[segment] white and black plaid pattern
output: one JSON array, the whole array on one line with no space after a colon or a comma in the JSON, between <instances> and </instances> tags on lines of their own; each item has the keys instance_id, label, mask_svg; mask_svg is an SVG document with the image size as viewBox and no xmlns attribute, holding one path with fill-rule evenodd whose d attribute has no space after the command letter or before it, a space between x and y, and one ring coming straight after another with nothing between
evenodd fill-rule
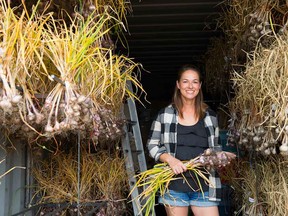
<instances>
[{"instance_id":1,"label":"white and black plaid pattern","mask_svg":"<svg viewBox=\"0 0 288 216\"><path fill-rule=\"evenodd\" d=\"M156 119L153 121L148 139L147 144L148 149L151 157L155 159L156 162L158 162L160 155L164 153L168 153L174 157L177 149L176 141L177 143L177 132L178 114L175 108L171 104L163 109L160 110L158 114ZM218 142L219 138L219 132L218 123L216 115L212 110L208 109L204 118L204 124L208 135L208 139L209 147L220 151L221 147ZM221 193L221 182L219 176L215 170L211 170L209 178L211 185L209 185L209 201L220 201Z\"/></svg>"}]
</instances>

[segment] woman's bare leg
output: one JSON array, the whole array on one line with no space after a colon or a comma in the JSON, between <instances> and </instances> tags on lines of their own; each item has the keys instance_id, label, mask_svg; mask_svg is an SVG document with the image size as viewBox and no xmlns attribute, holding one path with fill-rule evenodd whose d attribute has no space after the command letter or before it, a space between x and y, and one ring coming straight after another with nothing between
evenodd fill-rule
<instances>
[{"instance_id":1,"label":"woman's bare leg","mask_svg":"<svg viewBox=\"0 0 288 216\"><path fill-rule=\"evenodd\" d=\"M166 209L167 216L187 216L188 214L188 207L176 206L165 206L165 211Z\"/></svg>"},{"instance_id":2,"label":"woman's bare leg","mask_svg":"<svg viewBox=\"0 0 288 216\"><path fill-rule=\"evenodd\" d=\"M191 206L191 209L194 215L197 216L219 216L218 206L205 207Z\"/></svg>"}]
</instances>

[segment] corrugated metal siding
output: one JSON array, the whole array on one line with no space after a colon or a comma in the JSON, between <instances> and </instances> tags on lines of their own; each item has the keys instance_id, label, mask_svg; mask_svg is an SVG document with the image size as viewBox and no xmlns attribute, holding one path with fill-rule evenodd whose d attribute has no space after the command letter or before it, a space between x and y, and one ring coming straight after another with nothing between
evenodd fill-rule
<instances>
[{"instance_id":1,"label":"corrugated metal siding","mask_svg":"<svg viewBox=\"0 0 288 216\"><path fill-rule=\"evenodd\" d=\"M23 210L25 207L25 194L27 189L26 184L26 180L25 182L27 170L18 168L17 168L12 171L0 179L0 216L6 216L16 214ZM18 150L14 151L7 151L1 148L0 153L0 160L6 159L0 165L0 175L4 174L7 171L14 167L27 167L26 160L26 147L20 142L14 142L14 147ZM0 139L4 145L2 136L0 133Z\"/></svg>"}]
</instances>

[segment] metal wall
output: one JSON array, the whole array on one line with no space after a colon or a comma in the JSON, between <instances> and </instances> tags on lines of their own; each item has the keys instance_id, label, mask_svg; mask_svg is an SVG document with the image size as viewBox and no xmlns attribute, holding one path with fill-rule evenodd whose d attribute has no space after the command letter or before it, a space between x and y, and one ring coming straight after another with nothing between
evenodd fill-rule
<instances>
[{"instance_id":1,"label":"metal wall","mask_svg":"<svg viewBox=\"0 0 288 216\"><path fill-rule=\"evenodd\" d=\"M4 176L0 180L0 216L8 216L19 213L21 211L25 208L26 179L26 175L27 169L16 168ZM11 148L8 151L1 147L0 152L0 160L5 159L0 165L0 176L10 169L16 166L26 167L26 148L24 144L19 142L14 144L15 150ZM2 141L3 144L3 138Z\"/></svg>"}]
</instances>

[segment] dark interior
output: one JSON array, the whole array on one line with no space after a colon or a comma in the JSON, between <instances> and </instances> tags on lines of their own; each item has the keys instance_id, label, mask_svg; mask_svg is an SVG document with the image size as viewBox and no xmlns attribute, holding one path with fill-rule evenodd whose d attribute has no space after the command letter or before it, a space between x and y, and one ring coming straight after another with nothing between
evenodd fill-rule
<instances>
[{"instance_id":1,"label":"dark interior","mask_svg":"<svg viewBox=\"0 0 288 216\"><path fill-rule=\"evenodd\" d=\"M147 106L162 106L170 102L175 83L177 72L180 67L185 64L193 64L200 68L205 76L205 68L203 67L205 62L205 54L210 43L210 38L221 36L221 31L218 27L218 20L223 7L220 0L131 0L133 12L127 16L128 31L125 35L127 40L128 48L124 48L119 42L117 49L122 53L126 54L135 61L141 63L144 69L141 74L141 82L147 94L147 99L152 104L147 103ZM204 96L207 101L215 100L204 92Z\"/></svg>"}]
</instances>

